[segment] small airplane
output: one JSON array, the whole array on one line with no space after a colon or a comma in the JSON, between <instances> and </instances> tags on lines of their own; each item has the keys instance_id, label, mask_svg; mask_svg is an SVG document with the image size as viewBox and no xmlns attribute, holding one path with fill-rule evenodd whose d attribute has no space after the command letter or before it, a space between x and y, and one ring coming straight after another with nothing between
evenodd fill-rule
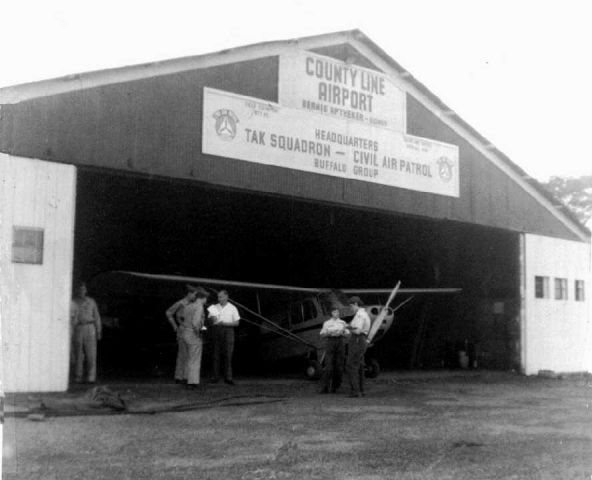
<instances>
[{"instance_id":1,"label":"small airplane","mask_svg":"<svg viewBox=\"0 0 592 480\"><path fill-rule=\"evenodd\" d=\"M374 301L366 301L364 306L372 321L369 339L369 348L381 340L393 324L395 312L416 295L425 294L448 294L461 292L459 288L400 288L400 282L392 289L347 288L343 289L301 287L238 281L179 275L156 274L127 271L111 271L98 274L89 283L91 292L99 299L108 302L127 296L135 298L139 304L148 299L164 299L172 304L179 295L179 287L187 284L200 285L215 294L220 289L230 290L230 300L239 310L242 320L249 325L246 341L252 343L260 360L267 365L273 365L279 362L296 359L305 365L305 375L312 380L319 377L324 357L323 342L319 334L323 322L329 318L332 307L338 306L342 319L347 321L353 317L353 312L348 304L348 296L356 294ZM366 376L376 377L381 369L378 360L369 353L366 359ZM397 293L407 298L392 308L390 304ZM391 294L387 302L382 299ZM116 306L113 313L118 314Z\"/></svg>"}]
</instances>

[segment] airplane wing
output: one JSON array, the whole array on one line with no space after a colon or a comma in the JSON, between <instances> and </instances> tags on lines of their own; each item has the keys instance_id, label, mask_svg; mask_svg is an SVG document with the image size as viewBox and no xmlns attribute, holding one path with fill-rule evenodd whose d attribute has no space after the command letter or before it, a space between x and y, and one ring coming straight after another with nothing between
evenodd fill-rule
<instances>
[{"instance_id":1,"label":"airplane wing","mask_svg":"<svg viewBox=\"0 0 592 480\"><path fill-rule=\"evenodd\" d=\"M278 290L308 293L317 293L323 291L327 291L332 290L327 288L311 288L290 286L250 282L246 282L200 277L186 276L182 275L154 274L118 270L107 272L97 275L117 274L142 279L160 281L174 282L186 284L201 284L227 286L234 287L268 290Z\"/></svg>"},{"instance_id":2,"label":"airplane wing","mask_svg":"<svg viewBox=\"0 0 592 480\"><path fill-rule=\"evenodd\" d=\"M462 288L398 288L398 294L415 294L413 295L422 294L450 294L462 292ZM348 288L344 289L338 289L345 294L391 294L392 288L379 289L381 288L373 289L357 289Z\"/></svg>"},{"instance_id":3,"label":"airplane wing","mask_svg":"<svg viewBox=\"0 0 592 480\"><path fill-rule=\"evenodd\" d=\"M346 294L390 294L393 288L378 288L374 289L364 288L359 289L349 288L322 288L304 287L239 281L180 275L162 274L155 274L118 270L98 274L95 278L105 275L119 275L148 280L172 282L186 284L196 284L217 285L231 287L247 288L265 290L276 290L307 293L316 293L337 290ZM459 288L399 288L397 293L414 294L445 294L458 293L462 290Z\"/></svg>"}]
</instances>

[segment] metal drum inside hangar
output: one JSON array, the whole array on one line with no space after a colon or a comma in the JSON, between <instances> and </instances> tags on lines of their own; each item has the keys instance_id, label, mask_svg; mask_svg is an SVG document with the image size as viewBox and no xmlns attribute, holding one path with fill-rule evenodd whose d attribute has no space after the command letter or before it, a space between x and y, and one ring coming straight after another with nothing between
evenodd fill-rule
<instances>
[{"instance_id":1,"label":"metal drum inside hangar","mask_svg":"<svg viewBox=\"0 0 592 480\"><path fill-rule=\"evenodd\" d=\"M3 385L6 391L60 391L68 388L70 348L69 306L74 282L117 270L185 275L302 286L372 288L393 286L399 279L405 287L457 287L460 294L414 299L397 312L395 322L376 353L389 368L436 368L457 366L459 349L468 352L471 367L515 370L532 375L543 369L561 372L589 371L590 232L532 179L359 30L310 37L247 46L216 53L64 77L0 90L1 260ZM160 311L177 298L158 298L136 290L133 305L136 332L166 321ZM160 342L137 334L99 351L99 366L129 360L133 342ZM100 311L106 319L118 317L117 304L98 296Z\"/></svg>"}]
</instances>

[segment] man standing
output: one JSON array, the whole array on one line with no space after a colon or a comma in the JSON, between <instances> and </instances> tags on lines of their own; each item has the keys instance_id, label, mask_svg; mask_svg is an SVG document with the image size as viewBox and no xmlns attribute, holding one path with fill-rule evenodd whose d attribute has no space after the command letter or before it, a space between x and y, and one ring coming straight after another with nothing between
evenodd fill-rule
<instances>
[{"instance_id":1,"label":"man standing","mask_svg":"<svg viewBox=\"0 0 592 480\"><path fill-rule=\"evenodd\" d=\"M87 288L85 284L81 283L78 289L77 294L72 302L71 313L71 319L75 365L75 370L74 381L77 383L83 383L84 365L86 360L87 373L86 378L86 383L96 383L96 377L97 341L102 339L102 327L101 320L96 302L91 298L87 296Z\"/></svg>"},{"instance_id":2,"label":"man standing","mask_svg":"<svg viewBox=\"0 0 592 480\"><path fill-rule=\"evenodd\" d=\"M187 306L196 300L196 288L191 285L186 285L187 292L185 297L175 303L166 310L165 314L177 337L177 343L178 347L174 377L176 383L186 383L187 379L187 351L186 344L181 335L181 326L184 321L184 311Z\"/></svg>"},{"instance_id":3,"label":"man standing","mask_svg":"<svg viewBox=\"0 0 592 480\"><path fill-rule=\"evenodd\" d=\"M363 303L359 296L354 296L349 299L349 303L354 312L354 316L347 328L351 331L351 336L349 342L347 362L346 368L350 385L350 397L360 397L364 395L364 356L367 345L367 337L371 323L370 318L364 308L362 308Z\"/></svg>"},{"instance_id":4,"label":"man standing","mask_svg":"<svg viewBox=\"0 0 592 480\"><path fill-rule=\"evenodd\" d=\"M344 337L348 336L350 332L347 328L347 324L340 317L340 311L339 307L335 305L331 307L331 318L324 322L320 335L324 340L325 344L325 363L321 379L321 388L320 393L335 393L339 388L342 382L342 378L345 346L344 341Z\"/></svg>"},{"instance_id":5,"label":"man standing","mask_svg":"<svg viewBox=\"0 0 592 480\"><path fill-rule=\"evenodd\" d=\"M220 361L222 356L224 364L224 380L226 384L234 385L232 370L232 358L234 347L235 335L234 330L239 324L240 317L237 308L227 301L229 297L227 290L221 290L218 294L218 304L212 305L208 308L208 315L212 322L213 340L213 373L212 382L217 382L220 378Z\"/></svg>"},{"instance_id":6,"label":"man standing","mask_svg":"<svg viewBox=\"0 0 592 480\"><path fill-rule=\"evenodd\" d=\"M209 293L201 287L197 287L195 291L195 301L191 302L184 309L184 319L180 329L182 340L184 341L187 354L185 372L186 370L187 387L197 389L200 383L201 363L203 347L203 342L202 337L205 330L205 318L204 305Z\"/></svg>"}]
</instances>

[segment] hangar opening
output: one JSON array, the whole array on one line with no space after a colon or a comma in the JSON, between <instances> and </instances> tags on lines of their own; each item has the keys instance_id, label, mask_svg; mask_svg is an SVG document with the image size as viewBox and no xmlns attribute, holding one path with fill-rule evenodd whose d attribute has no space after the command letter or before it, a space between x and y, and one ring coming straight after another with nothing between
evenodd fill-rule
<instances>
[{"instance_id":1,"label":"hangar opening","mask_svg":"<svg viewBox=\"0 0 592 480\"><path fill-rule=\"evenodd\" d=\"M518 367L519 264L517 235L500 230L444 221L437 221L222 188L198 183L83 168L78 171L75 232L74 278L90 280L101 272L120 270L172 274L306 287L391 288L399 279L406 288L461 287L461 294L416 296L397 312L392 328L373 349L384 369L459 367L458 351L466 351L472 366L505 369ZM90 292L97 300L104 320L104 339L99 346L99 375L168 375L175 363L175 337L164 315L165 309L184 294L182 287L163 287L157 292L121 291L119 295ZM252 325L243 322L236 362L238 373L266 373L275 367L255 363L257 344L249 342Z\"/></svg>"}]
</instances>

